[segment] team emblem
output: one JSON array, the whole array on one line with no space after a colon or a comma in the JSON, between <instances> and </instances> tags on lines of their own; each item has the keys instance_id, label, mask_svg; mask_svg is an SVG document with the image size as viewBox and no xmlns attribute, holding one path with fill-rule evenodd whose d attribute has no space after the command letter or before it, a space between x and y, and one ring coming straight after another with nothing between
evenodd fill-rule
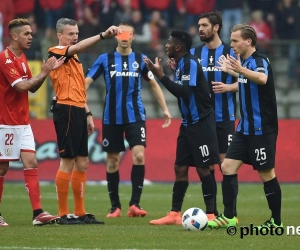
<instances>
[{"instance_id":1,"label":"team emblem","mask_svg":"<svg viewBox=\"0 0 300 250\"><path fill-rule=\"evenodd\" d=\"M139 64L135 61L134 63L133 61L132 67L133 69L137 69L139 66Z\"/></svg>"},{"instance_id":2,"label":"team emblem","mask_svg":"<svg viewBox=\"0 0 300 250\"><path fill-rule=\"evenodd\" d=\"M9 146L5 148L5 153L8 157L9 156L12 154L12 147Z\"/></svg>"}]
</instances>

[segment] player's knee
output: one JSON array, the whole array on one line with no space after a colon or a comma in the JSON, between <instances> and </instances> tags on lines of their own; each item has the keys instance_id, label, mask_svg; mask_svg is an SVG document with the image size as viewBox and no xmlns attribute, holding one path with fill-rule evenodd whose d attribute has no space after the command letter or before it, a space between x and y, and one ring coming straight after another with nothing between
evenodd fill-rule
<instances>
[{"instance_id":1,"label":"player's knee","mask_svg":"<svg viewBox=\"0 0 300 250\"><path fill-rule=\"evenodd\" d=\"M9 167L9 163L7 162L3 162L1 163L0 164L0 176L5 176L5 175L7 172Z\"/></svg>"},{"instance_id":2,"label":"player's knee","mask_svg":"<svg viewBox=\"0 0 300 250\"><path fill-rule=\"evenodd\" d=\"M232 174L230 172L230 168L228 164L225 164L227 163L223 161L221 165L221 173L222 171L223 175L227 175Z\"/></svg>"},{"instance_id":3,"label":"player's knee","mask_svg":"<svg viewBox=\"0 0 300 250\"><path fill-rule=\"evenodd\" d=\"M144 153L140 152L134 155L134 161L135 165L143 165L144 163Z\"/></svg>"},{"instance_id":4,"label":"player's knee","mask_svg":"<svg viewBox=\"0 0 300 250\"><path fill-rule=\"evenodd\" d=\"M188 167L180 166L174 166L175 173L176 179L176 181L187 181L188 179Z\"/></svg>"}]
</instances>

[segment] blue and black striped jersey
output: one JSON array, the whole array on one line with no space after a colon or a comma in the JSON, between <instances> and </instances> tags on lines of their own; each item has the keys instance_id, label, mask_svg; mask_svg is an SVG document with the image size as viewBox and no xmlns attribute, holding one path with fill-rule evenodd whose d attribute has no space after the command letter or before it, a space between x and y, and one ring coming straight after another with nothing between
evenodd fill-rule
<instances>
[{"instance_id":1,"label":"blue and black striped jersey","mask_svg":"<svg viewBox=\"0 0 300 250\"><path fill-rule=\"evenodd\" d=\"M275 89L272 70L269 60L265 55L255 51L250 57L242 61L242 66L252 71L265 73L268 77L265 85L260 85L244 77L243 75L239 74L238 78L239 86L239 97L241 118L237 127L237 131L247 135L259 135L278 132L278 124L277 109Z\"/></svg>"},{"instance_id":2,"label":"blue and black striped jersey","mask_svg":"<svg viewBox=\"0 0 300 250\"><path fill-rule=\"evenodd\" d=\"M115 50L112 52L101 54L90 69L87 76L95 80L103 73L106 86L106 94L103 115L103 124L126 124L136 122L141 120L145 121L146 117L146 113L141 96L141 90L142 76L147 80L149 80L148 73L149 72L142 58L147 56L137 51L132 51L129 55L123 56Z\"/></svg>"},{"instance_id":3,"label":"blue and black striped jersey","mask_svg":"<svg viewBox=\"0 0 300 250\"><path fill-rule=\"evenodd\" d=\"M197 56L188 53L178 61L176 68L174 70L174 82L181 85L185 85L190 87L192 91L188 98L178 98L178 105L181 113L182 119L182 124L186 126L193 124L206 117L209 113L213 112L209 90L207 82L201 67L200 60Z\"/></svg>"},{"instance_id":4,"label":"blue and black striped jersey","mask_svg":"<svg viewBox=\"0 0 300 250\"><path fill-rule=\"evenodd\" d=\"M201 61L202 68L209 85L212 99L212 103L215 111L216 122L231 121L235 121L236 103L236 94L232 92L221 93L215 94L212 89L212 81L217 82L222 82L227 84L231 84L237 81L232 75L217 69L215 66L220 66L216 63L222 55L226 56L228 54L235 56L233 51L230 46L222 43L220 46L215 49L210 49L204 44L191 49L191 53L199 57Z\"/></svg>"}]
</instances>

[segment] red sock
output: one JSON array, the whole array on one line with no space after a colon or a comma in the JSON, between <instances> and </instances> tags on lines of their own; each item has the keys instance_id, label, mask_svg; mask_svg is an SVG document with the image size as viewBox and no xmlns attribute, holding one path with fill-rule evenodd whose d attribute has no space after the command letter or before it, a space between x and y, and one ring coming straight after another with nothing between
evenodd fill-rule
<instances>
[{"instance_id":1,"label":"red sock","mask_svg":"<svg viewBox=\"0 0 300 250\"><path fill-rule=\"evenodd\" d=\"M4 176L0 176L0 205L1 203L2 198L4 183Z\"/></svg>"},{"instance_id":2,"label":"red sock","mask_svg":"<svg viewBox=\"0 0 300 250\"><path fill-rule=\"evenodd\" d=\"M71 181L73 193L74 201L74 214L78 216L81 216L86 214L84 202L85 187L86 181L86 172L81 172L73 170L72 173L72 177Z\"/></svg>"},{"instance_id":3,"label":"red sock","mask_svg":"<svg viewBox=\"0 0 300 250\"><path fill-rule=\"evenodd\" d=\"M30 199L30 200L32 207L33 210L41 209L41 201L40 188L38 178L38 169L36 168L34 169L24 169L24 173L25 187L26 190Z\"/></svg>"}]
</instances>

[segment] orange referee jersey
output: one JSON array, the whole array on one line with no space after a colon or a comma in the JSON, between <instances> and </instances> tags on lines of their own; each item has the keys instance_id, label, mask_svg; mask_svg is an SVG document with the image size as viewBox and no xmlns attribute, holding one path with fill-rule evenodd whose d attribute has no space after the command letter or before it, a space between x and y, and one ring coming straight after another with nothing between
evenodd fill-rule
<instances>
[{"instance_id":1,"label":"orange referee jersey","mask_svg":"<svg viewBox=\"0 0 300 250\"><path fill-rule=\"evenodd\" d=\"M70 56L66 56L69 46L56 46L48 49L49 57L54 56L57 58L64 56L66 57L64 64L58 68L50 72L50 77L57 99L57 103L75 106L80 107L85 107L86 99L85 81L83 69L82 65L79 60L77 55Z\"/></svg>"}]
</instances>

